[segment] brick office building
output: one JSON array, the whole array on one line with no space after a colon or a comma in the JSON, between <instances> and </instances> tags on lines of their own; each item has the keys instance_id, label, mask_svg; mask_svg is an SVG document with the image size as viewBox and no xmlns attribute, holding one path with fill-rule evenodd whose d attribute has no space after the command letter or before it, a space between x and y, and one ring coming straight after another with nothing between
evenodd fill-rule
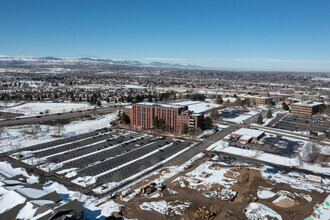
<instances>
[{"instance_id":1,"label":"brick office building","mask_svg":"<svg viewBox=\"0 0 330 220\"><path fill-rule=\"evenodd\" d=\"M187 106L181 106L170 104L162 104L146 102L142 102L140 103L132 104L132 106L122 108L122 112L123 112L130 117L131 124L135 130L140 130L153 127L154 118L162 119L165 121L165 125L170 132L181 133L183 128L184 124L187 124L189 128L195 128L195 129L203 127L203 122L204 118L203 114L195 114L191 111L189 111Z\"/></svg>"},{"instance_id":2,"label":"brick office building","mask_svg":"<svg viewBox=\"0 0 330 220\"><path fill-rule=\"evenodd\" d=\"M304 102L292 103L291 108L291 113L307 115L313 115L319 112L323 103L318 102L314 102L310 101L308 102Z\"/></svg>"}]
</instances>

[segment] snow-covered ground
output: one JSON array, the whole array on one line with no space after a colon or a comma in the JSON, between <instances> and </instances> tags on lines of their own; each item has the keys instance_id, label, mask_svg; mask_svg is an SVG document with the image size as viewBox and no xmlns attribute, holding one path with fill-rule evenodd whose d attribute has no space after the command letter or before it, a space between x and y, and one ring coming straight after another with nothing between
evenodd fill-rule
<instances>
[{"instance_id":1,"label":"snow-covered ground","mask_svg":"<svg viewBox=\"0 0 330 220\"><path fill-rule=\"evenodd\" d=\"M257 124L251 124L251 126L257 127L261 130L268 132L275 133L279 135L289 136L290 137L303 139L308 140L310 139L308 137L300 136L297 132L297 136L296 134L292 134L292 132L286 132L285 130L273 128L270 129Z\"/></svg>"},{"instance_id":2,"label":"snow-covered ground","mask_svg":"<svg viewBox=\"0 0 330 220\"><path fill-rule=\"evenodd\" d=\"M75 191L70 191L64 186L56 182L50 181L44 185L43 189L48 192L56 191L64 201L77 199L80 203L81 202L85 209L84 215L85 219L104 219L108 216L113 212L118 212L121 205L111 200L107 200L106 197L102 198L96 198L91 196L87 196L79 192ZM21 174L27 177L28 183L35 183L38 181L38 177L34 176L29 176L24 169L20 168L14 168L7 162L0 162L0 174L10 177ZM20 202L19 198L14 195L12 199L16 202ZM1 192L1 186L0 189Z\"/></svg>"},{"instance_id":3,"label":"snow-covered ground","mask_svg":"<svg viewBox=\"0 0 330 220\"><path fill-rule=\"evenodd\" d=\"M267 126L271 121L277 117L277 115L282 114L287 112L283 110L278 110L280 111L274 111L276 112L272 113L272 117L270 118L265 118L264 117L263 122L262 126Z\"/></svg>"},{"instance_id":4,"label":"snow-covered ground","mask_svg":"<svg viewBox=\"0 0 330 220\"><path fill-rule=\"evenodd\" d=\"M196 189L201 187L206 189L211 187L214 184L218 184L224 187L228 188L233 184L237 181L236 180L231 178L225 177L224 174L226 174L232 168L211 169L211 166L215 163L211 162L205 162L192 171L188 173L184 176L181 176L172 181L174 182L173 183L177 182L181 187L186 187L185 181L189 184L188 188ZM235 175L239 175L239 173L235 173Z\"/></svg>"},{"instance_id":5,"label":"snow-covered ground","mask_svg":"<svg viewBox=\"0 0 330 220\"><path fill-rule=\"evenodd\" d=\"M0 109L4 108L11 107L21 104L21 102L0 102Z\"/></svg>"},{"instance_id":6,"label":"snow-covered ground","mask_svg":"<svg viewBox=\"0 0 330 220\"><path fill-rule=\"evenodd\" d=\"M283 156L273 154L255 150L250 150L234 147L229 146L228 142L226 142L221 140L217 142L208 147L207 150L211 151L215 151L224 152L232 154L241 156L248 157L262 161L268 162L284 166L293 166L297 167L317 173L330 174L330 168L326 167L322 167L316 164L311 164L303 162L300 162L298 158L290 158Z\"/></svg>"},{"instance_id":7,"label":"snow-covered ground","mask_svg":"<svg viewBox=\"0 0 330 220\"><path fill-rule=\"evenodd\" d=\"M241 124L245 122L245 120L246 120L252 117L261 112L261 110L252 110L252 109L234 118L230 118L222 117L219 119L226 121L232 122L234 123ZM225 109L219 110L219 111L220 116L222 112L225 111L234 111L234 109L227 108Z\"/></svg>"},{"instance_id":8,"label":"snow-covered ground","mask_svg":"<svg viewBox=\"0 0 330 220\"><path fill-rule=\"evenodd\" d=\"M87 103L67 103L69 102L63 103L43 102L35 102L31 103L27 103L25 104L12 107L3 109L2 111L20 114L24 114L26 116L33 116L40 115L41 111L44 115L48 110L48 114L53 114L66 112L82 110L85 110L90 109L95 107L93 106L92 106Z\"/></svg>"},{"instance_id":9,"label":"snow-covered ground","mask_svg":"<svg viewBox=\"0 0 330 220\"><path fill-rule=\"evenodd\" d=\"M5 152L16 149L22 149L26 147L59 139L52 136L57 133L58 129L56 126L41 125L37 132L35 136L30 134L26 134L26 130L28 133L33 127L29 125L24 126L20 126L10 127L6 128L0 137L0 152ZM63 126L62 131L63 137L68 137L92 131L100 128L109 127L111 121L115 120L117 118L118 112L115 112L110 114L99 116L94 120L89 120L75 121L69 124Z\"/></svg>"},{"instance_id":10,"label":"snow-covered ground","mask_svg":"<svg viewBox=\"0 0 330 220\"><path fill-rule=\"evenodd\" d=\"M264 219L268 219L267 216L272 217L270 218L274 219L282 220L282 217L277 213L273 210L268 207L267 206L260 203L250 203L246 209L246 211L245 213L247 217L249 220Z\"/></svg>"},{"instance_id":11,"label":"snow-covered ground","mask_svg":"<svg viewBox=\"0 0 330 220\"><path fill-rule=\"evenodd\" d=\"M186 208L190 207L190 203L186 202L179 201L179 200L168 202L161 200L162 201L146 202L145 202L139 205L140 209L150 211L156 211L164 215L171 216L182 215L182 214Z\"/></svg>"},{"instance_id":12,"label":"snow-covered ground","mask_svg":"<svg viewBox=\"0 0 330 220\"><path fill-rule=\"evenodd\" d=\"M328 196L321 204L317 204L314 208L313 216L309 217L312 219L317 220L329 220L330 218L330 195L328 195Z\"/></svg>"}]
</instances>

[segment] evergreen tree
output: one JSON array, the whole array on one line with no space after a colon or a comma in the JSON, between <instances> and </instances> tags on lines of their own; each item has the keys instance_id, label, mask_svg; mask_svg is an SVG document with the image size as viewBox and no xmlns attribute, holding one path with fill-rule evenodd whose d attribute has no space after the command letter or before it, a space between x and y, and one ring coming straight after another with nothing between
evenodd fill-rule
<instances>
[{"instance_id":1,"label":"evergreen tree","mask_svg":"<svg viewBox=\"0 0 330 220\"><path fill-rule=\"evenodd\" d=\"M152 102L152 95L150 93L148 96L148 102Z\"/></svg>"},{"instance_id":2,"label":"evergreen tree","mask_svg":"<svg viewBox=\"0 0 330 220\"><path fill-rule=\"evenodd\" d=\"M217 97L217 102L216 100L217 104L222 104L223 103L223 99L222 99L221 95Z\"/></svg>"},{"instance_id":3,"label":"evergreen tree","mask_svg":"<svg viewBox=\"0 0 330 220\"><path fill-rule=\"evenodd\" d=\"M212 127L213 123L211 118L209 117L207 117L204 119L204 123L206 127Z\"/></svg>"},{"instance_id":4,"label":"evergreen tree","mask_svg":"<svg viewBox=\"0 0 330 220\"><path fill-rule=\"evenodd\" d=\"M41 173L38 178L38 183L42 185L45 184L45 180L43 175Z\"/></svg>"},{"instance_id":5,"label":"evergreen tree","mask_svg":"<svg viewBox=\"0 0 330 220\"><path fill-rule=\"evenodd\" d=\"M272 118L272 113L270 109L269 109L266 116L268 118Z\"/></svg>"},{"instance_id":6,"label":"evergreen tree","mask_svg":"<svg viewBox=\"0 0 330 220\"><path fill-rule=\"evenodd\" d=\"M257 120L257 124L259 124L259 125L263 124L263 119L261 114L260 114Z\"/></svg>"},{"instance_id":7,"label":"evergreen tree","mask_svg":"<svg viewBox=\"0 0 330 220\"><path fill-rule=\"evenodd\" d=\"M182 128L182 132L183 134L187 134L189 132L189 128L187 124L185 123L184 123Z\"/></svg>"},{"instance_id":8,"label":"evergreen tree","mask_svg":"<svg viewBox=\"0 0 330 220\"><path fill-rule=\"evenodd\" d=\"M130 119L128 115L123 112L121 118L123 123L124 122L126 124L130 124Z\"/></svg>"},{"instance_id":9,"label":"evergreen tree","mask_svg":"<svg viewBox=\"0 0 330 220\"><path fill-rule=\"evenodd\" d=\"M282 104L282 109L286 111L290 110L289 109L289 106L286 104L287 103L283 101Z\"/></svg>"}]
</instances>

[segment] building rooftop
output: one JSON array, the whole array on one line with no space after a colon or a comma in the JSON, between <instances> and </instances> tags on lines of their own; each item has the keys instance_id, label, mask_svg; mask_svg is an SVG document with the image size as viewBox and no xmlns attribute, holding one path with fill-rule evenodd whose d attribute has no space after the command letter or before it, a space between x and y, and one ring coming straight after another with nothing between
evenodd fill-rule
<instances>
[{"instance_id":1,"label":"building rooftop","mask_svg":"<svg viewBox=\"0 0 330 220\"><path fill-rule=\"evenodd\" d=\"M232 133L235 134L244 136L257 137L258 137L264 133L264 131L262 131L251 129L246 128L242 128Z\"/></svg>"},{"instance_id":2,"label":"building rooftop","mask_svg":"<svg viewBox=\"0 0 330 220\"><path fill-rule=\"evenodd\" d=\"M320 105L324 104L320 102L306 101L302 101L300 102L292 103L292 105L300 105L307 106L311 107L319 105Z\"/></svg>"},{"instance_id":3,"label":"building rooftop","mask_svg":"<svg viewBox=\"0 0 330 220\"><path fill-rule=\"evenodd\" d=\"M0 181L0 219L64 219L63 216L70 215L79 219L83 218L84 207L76 200L64 202L55 191L51 192L44 190L42 186L37 183L30 184L26 182L24 178L20 175Z\"/></svg>"},{"instance_id":4,"label":"building rooftop","mask_svg":"<svg viewBox=\"0 0 330 220\"><path fill-rule=\"evenodd\" d=\"M139 102L141 103L136 103L136 105L141 105L152 106L157 107L168 108L172 108L179 109L184 107L185 106L180 106L172 104L163 104L151 102Z\"/></svg>"}]
</instances>

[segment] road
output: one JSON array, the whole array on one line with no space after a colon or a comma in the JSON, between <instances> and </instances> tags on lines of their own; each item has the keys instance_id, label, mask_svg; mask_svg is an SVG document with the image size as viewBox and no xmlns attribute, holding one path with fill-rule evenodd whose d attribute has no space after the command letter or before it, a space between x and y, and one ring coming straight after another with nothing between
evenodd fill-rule
<instances>
[{"instance_id":1,"label":"road","mask_svg":"<svg viewBox=\"0 0 330 220\"><path fill-rule=\"evenodd\" d=\"M13 119L0 121L0 127L14 126L21 125L31 124L42 123L49 121L65 119L80 118L89 116L93 114L102 114L111 113L115 111L115 110L119 110L119 107L115 106L100 108L95 109L82 111L77 111L65 113L54 114L42 116L27 117L23 117L18 119Z\"/></svg>"}]
</instances>

